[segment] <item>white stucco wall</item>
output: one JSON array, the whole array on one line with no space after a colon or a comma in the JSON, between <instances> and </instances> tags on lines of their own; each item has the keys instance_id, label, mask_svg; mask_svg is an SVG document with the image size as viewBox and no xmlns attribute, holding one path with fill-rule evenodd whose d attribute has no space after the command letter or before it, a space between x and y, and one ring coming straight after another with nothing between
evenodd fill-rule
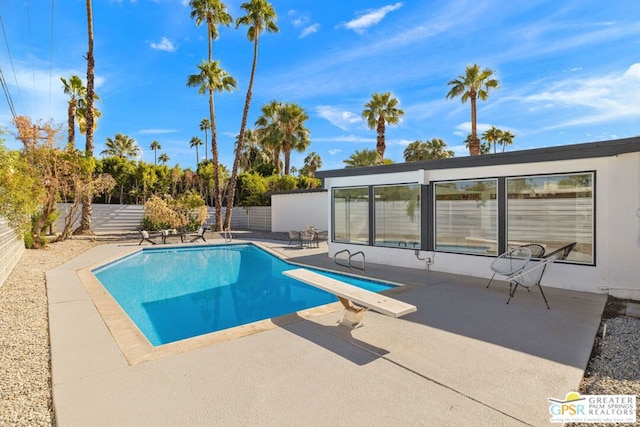
<instances>
[{"instance_id":1,"label":"white stucco wall","mask_svg":"<svg viewBox=\"0 0 640 427\"><path fill-rule=\"evenodd\" d=\"M618 297L640 299L640 194L640 153L630 153L612 157L569 160L524 164L485 167L418 171L350 177L335 177L325 178L325 188L330 190L327 196L330 206L331 188L362 185L421 182L427 183L435 181L490 178L498 177L595 171L595 266L556 263L546 271L542 285L554 287L600 293L609 293ZM420 257L430 256L434 261L429 270L489 278L492 274L490 267L493 257L421 251ZM329 242L329 257L343 249L365 252L367 263L378 263L413 268L426 269L426 262L417 260L414 249L389 248ZM330 209L327 213L327 222L331 228Z\"/></svg>"},{"instance_id":2,"label":"white stucco wall","mask_svg":"<svg viewBox=\"0 0 640 427\"><path fill-rule=\"evenodd\" d=\"M304 230L310 225L314 226L316 230L323 231L328 229L328 222L329 200L326 192L311 192L307 193L301 192L300 193L280 194L273 194L271 197L271 231L278 232L285 232L288 230Z\"/></svg>"}]
</instances>

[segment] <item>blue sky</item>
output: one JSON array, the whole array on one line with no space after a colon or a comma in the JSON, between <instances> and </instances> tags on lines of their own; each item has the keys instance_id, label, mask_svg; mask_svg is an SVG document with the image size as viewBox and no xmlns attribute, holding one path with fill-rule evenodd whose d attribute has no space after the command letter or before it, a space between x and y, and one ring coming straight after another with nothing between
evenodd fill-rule
<instances>
[{"instance_id":1,"label":"blue sky","mask_svg":"<svg viewBox=\"0 0 640 427\"><path fill-rule=\"evenodd\" d=\"M400 1L274 0L279 34L262 34L249 126L253 126L262 105L272 100L298 103L310 116L311 143L309 150L321 155L324 170L344 168L344 160L357 150L374 149L376 135L360 117L373 92L392 92L406 114L399 125L387 128L387 157L401 163L405 146L412 141L442 138L458 156L468 155L463 142L470 129L470 105L446 98L449 82L474 63L494 70L501 86L478 106L478 126L480 133L493 125L516 134L512 150L562 145L635 136L640 135L640 2L625 0L546 0L512 1L501 0ZM198 125L208 114L207 97L186 86L187 75L197 73L197 66L207 55L206 30L191 19L187 0L94 0L96 90L102 100L96 105L102 112L95 138L96 154L103 150L105 139L121 132L135 139L143 151L142 160L153 162L152 140L157 140L170 158L169 166L195 167L196 153L188 144L193 135L205 139ZM76 74L86 80L86 13L84 0L33 1L1 0L0 11L5 34L0 34L0 66L17 114L65 124L68 97L63 94L60 78ZM221 163L232 167L234 139L239 130L253 52L244 28L220 28L220 38L214 42L214 57L238 82L237 92L217 94L215 99ZM10 128L11 113L4 94L0 93L0 126ZM234 19L242 15L241 0L225 2ZM293 153L292 166L301 167L306 153ZM77 145L84 148L84 136L78 136ZM20 147L14 141L7 141L10 148Z\"/></svg>"}]
</instances>

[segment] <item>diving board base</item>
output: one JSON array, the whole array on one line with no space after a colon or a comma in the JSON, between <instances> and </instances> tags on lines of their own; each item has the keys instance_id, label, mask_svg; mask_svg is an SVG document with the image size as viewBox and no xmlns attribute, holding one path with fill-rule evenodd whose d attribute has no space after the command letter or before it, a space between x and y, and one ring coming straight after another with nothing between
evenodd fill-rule
<instances>
[{"instance_id":1,"label":"diving board base","mask_svg":"<svg viewBox=\"0 0 640 427\"><path fill-rule=\"evenodd\" d=\"M355 305L349 300L345 298L338 296L339 300L345 308L345 313L342 319L339 323L342 325L349 327L353 329L363 326L362 320L368 308L363 307L359 307Z\"/></svg>"},{"instance_id":2,"label":"diving board base","mask_svg":"<svg viewBox=\"0 0 640 427\"><path fill-rule=\"evenodd\" d=\"M388 316L394 317L398 317L417 311L415 306L389 297L384 295L355 286L346 283L314 272L303 268L285 271L284 270L283 274L315 287L336 295L346 310L343 318L340 323L351 328L356 328L362 326L362 319L364 315L369 309Z\"/></svg>"}]
</instances>

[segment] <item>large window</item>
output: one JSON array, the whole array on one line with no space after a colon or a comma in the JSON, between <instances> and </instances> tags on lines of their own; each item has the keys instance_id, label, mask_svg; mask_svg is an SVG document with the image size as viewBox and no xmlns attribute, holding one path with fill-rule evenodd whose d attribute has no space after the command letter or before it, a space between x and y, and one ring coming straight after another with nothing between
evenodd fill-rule
<instances>
[{"instance_id":1,"label":"large window","mask_svg":"<svg viewBox=\"0 0 640 427\"><path fill-rule=\"evenodd\" d=\"M420 248L420 220L421 216L420 195L420 185L416 184L404 185L377 186L373 188L375 204L374 245L407 248Z\"/></svg>"},{"instance_id":2,"label":"large window","mask_svg":"<svg viewBox=\"0 0 640 427\"><path fill-rule=\"evenodd\" d=\"M342 188L333 190L333 229L334 233L333 240L338 242L368 244L369 224L369 192L368 187L354 187L352 188Z\"/></svg>"},{"instance_id":3,"label":"large window","mask_svg":"<svg viewBox=\"0 0 640 427\"><path fill-rule=\"evenodd\" d=\"M435 250L442 251L481 254L497 254L498 231L497 226L497 179L488 179L486 180L475 180L434 183L435 213Z\"/></svg>"},{"instance_id":4,"label":"large window","mask_svg":"<svg viewBox=\"0 0 640 427\"><path fill-rule=\"evenodd\" d=\"M594 212L593 185L594 177L593 173L571 174L507 178L507 239L509 247L525 243L538 243L545 247L545 253L550 253L559 248L570 244L577 243L566 260L577 262L593 263L593 236Z\"/></svg>"}]
</instances>

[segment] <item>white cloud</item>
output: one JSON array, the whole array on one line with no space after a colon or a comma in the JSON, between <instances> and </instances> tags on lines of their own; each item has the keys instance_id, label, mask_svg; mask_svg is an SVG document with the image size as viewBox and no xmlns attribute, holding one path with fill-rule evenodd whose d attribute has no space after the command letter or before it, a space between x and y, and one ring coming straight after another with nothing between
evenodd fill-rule
<instances>
[{"instance_id":1,"label":"white cloud","mask_svg":"<svg viewBox=\"0 0 640 427\"><path fill-rule=\"evenodd\" d=\"M305 25L310 21L309 17L303 14L302 14L295 10L288 10L288 15L294 27L301 27Z\"/></svg>"},{"instance_id":2,"label":"white cloud","mask_svg":"<svg viewBox=\"0 0 640 427\"><path fill-rule=\"evenodd\" d=\"M358 115L349 111L341 110L332 106L318 106L314 109L318 115L328 121L333 125L343 130L347 130L353 124L361 122L362 118Z\"/></svg>"},{"instance_id":3,"label":"white cloud","mask_svg":"<svg viewBox=\"0 0 640 427\"><path fill-rule=\"evenodd\" d=\"M392 5L388 5L378 9L369 11L363 15L342 25L346 28L352 30L360 35L368 28L379 23L389 13L403 6L403 2L398 2Z\"/></svg>"},{"instance_id":4,"label":"white cloud","mask_svg":"<svg viewBox=\"0 0 640 427\"><path fill-rule=\"evenodd\" d=\"M304 38L312 34L317 33L320 28L320 24L316 23L304 28L299 37L300 38Z\"/></svg>"},{"instance_id":5,"label":"white cloud","mask_svg":"<svg viewBox=\"0 0 640 427\"><path fill-rule=\"evenodd\" d=\"M150 47L155 50L159 50L169 52L174 52L177 50L177 46L167 38L166 37L162 37L161 41L158 43L152 42L150 43Z\"/></svg>"},{"instance_id":6,"label":"white cloud","mask_svg":"<svg viewBox=\"0 0 640 427\"><path fill-rule=\"evenodd\" d=\"M524 101L532 105L532 109L538 107L546 110L546 115L552 108L556 117L562 117L562 111L572 112L571 118L551 125L547 129L598 123L629 118L640 118L640 105L636 101L636 95L640 90L640 63L634 63L623 73L579 79L568 79L555 82L549 85L551 89L547 91L525 97Z\"/></svg>"},{"instance_id":7,"label":"white cloud","mask_svg":"<svg viewBox=\"0 0 640 427\"><path fill-rule=\"evenodd\" d=\"M332 149L327 151L331 155L335 155L343 152L342 151L341 149Z\"/></svg>"}]
</instances>

